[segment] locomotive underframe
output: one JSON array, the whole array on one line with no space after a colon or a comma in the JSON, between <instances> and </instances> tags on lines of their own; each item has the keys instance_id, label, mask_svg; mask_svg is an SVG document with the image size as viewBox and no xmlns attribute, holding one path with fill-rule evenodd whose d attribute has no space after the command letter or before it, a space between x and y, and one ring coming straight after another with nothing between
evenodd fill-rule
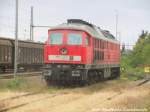
<instances>
[{"instance_id":1,"label":"locomotive underframe","mask_svg":"<svg viewBox=\"0 0 150 112\"><path fill-rule=\"evenodd\" d=\"M54 82L56 83L71 82L80 82L84 83L97 82L97 81L109 78L114 78L118 77L120 73L120 69L119 64L114 64L108 65L104 64L94 65L87 65L89 64L84 65L80 65L62 64L48 64L44 67L43 74L43 75L47 83L50 84Z\"/></svg>"}]
</instances>

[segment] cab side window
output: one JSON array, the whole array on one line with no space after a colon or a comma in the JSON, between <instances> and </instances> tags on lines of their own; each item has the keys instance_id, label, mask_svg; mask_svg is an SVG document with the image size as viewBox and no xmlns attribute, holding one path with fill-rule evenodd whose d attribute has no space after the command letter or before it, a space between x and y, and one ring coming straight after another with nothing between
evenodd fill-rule
<instances>
[{"instance_id":1,"label":"cab side window","mask_svg":"<svg viewBox=\"0 0 150 112\"><path fill-rule=\"evenodd\" d=\"M85 39L85 45L89 45L89 38L87 36Z\"/></svg>"}]
</instances>

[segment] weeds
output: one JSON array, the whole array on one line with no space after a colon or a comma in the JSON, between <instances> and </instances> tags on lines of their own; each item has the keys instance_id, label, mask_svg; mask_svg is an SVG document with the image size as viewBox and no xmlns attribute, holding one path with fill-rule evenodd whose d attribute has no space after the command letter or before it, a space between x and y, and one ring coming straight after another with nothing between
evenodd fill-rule
<instances>
[{"instance_id":1,"label":"weeds","mask_svg":"<svg viewBox=\"0 0 150 112\"><path fill-rule=\"evenodd\" d=\"M121 79L129 80L133 81L143 79L145 77L144 72L141 68L131 68L129 69L125 70L127 71L122 71Z\"/></svg>"},{"instance_id":2,"label":"weeds","mask_svg":"<svg viewBox=\"0 0 150 112\"><path fill-rule=\"evenodd\" d=\"M24 80L19 78L15 78L15 79L10 80L6 85L8 89L17 89L21 87L24 81Z\"/></svg>"},{"instance_id":3,"label":"weeds","mask_svg":"<svg viewBox=\"0 0 150 112\"><path fill-rule=\"evenodd\" d=\"M35 77L17 77L13 79L1 79L0 82L0 91L4 91L11 90L18 91L31 92L35 92L39 91L43 92L47 90L48 88L45 83L41 78L42 77L37 77L37 76Z\"/></svg>"}]
</instances>

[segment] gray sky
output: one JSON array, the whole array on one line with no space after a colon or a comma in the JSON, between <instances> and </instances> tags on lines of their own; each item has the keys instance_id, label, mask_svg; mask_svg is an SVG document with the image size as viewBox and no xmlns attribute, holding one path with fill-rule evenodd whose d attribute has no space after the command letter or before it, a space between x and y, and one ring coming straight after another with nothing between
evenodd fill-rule
<instances>
[{"instance_id":1,"label":"gray sky","mask_svg":"<svg viewBox=\"0 0 150 112\"><path fill-rule=\"evenodd\" d=\"M32 4L34 7L34 25L48 25L52 26L66 22L66 19L71 18L78 18L89 21L90 22L96 25L101 27L101 28L109 30L111 33L115 35L115 21L116 9L118 13L118 32L120 32L121 36L121 42L129 43L131 44L135 43L138 37L138 36L141 32L141 30L146 30L150 32L150 0L19 0L19 38L21 39L25 39L29 38L30 20L30 8ZM14 38L15 24L15 0L0 0L0 36L5 37L9 37ZM35 41L45 41L47 37L47 28L35 28L34 31L34 37Z\"/></svg>"}]
</instances>

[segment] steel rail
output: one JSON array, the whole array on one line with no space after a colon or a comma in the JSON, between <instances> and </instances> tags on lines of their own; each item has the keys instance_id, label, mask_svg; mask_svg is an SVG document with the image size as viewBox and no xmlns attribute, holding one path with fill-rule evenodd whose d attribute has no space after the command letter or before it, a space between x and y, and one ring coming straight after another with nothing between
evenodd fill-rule
<instances>
[{"instance_id":1,"label":"steel rail","mask_svg":"<svg viewBox=\"0 0 150 112\"><path fill-rule=\"evenodd\" d=\"M17 77L24 77L37 76L42 75L42 72L20 72L22 73L17 73ZM14 74L12 73L8 74L0 74L0 79L10 79L14 77Z\"/></svg>"}]
</instances>

